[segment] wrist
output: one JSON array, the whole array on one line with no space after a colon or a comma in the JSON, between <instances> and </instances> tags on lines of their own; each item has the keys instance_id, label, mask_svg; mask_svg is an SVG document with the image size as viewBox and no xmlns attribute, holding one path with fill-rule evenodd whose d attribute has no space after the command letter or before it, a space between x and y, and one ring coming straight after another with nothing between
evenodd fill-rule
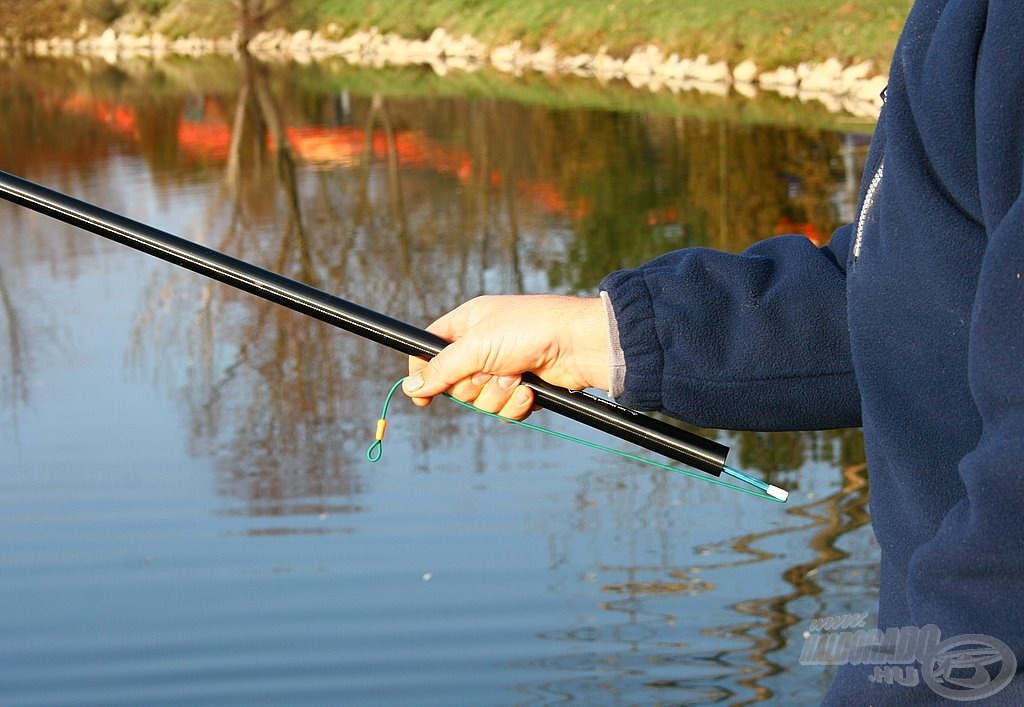
<instances>
[{"instance_id":1,"label":"wrist","mask_svg":"<svg viewBox=\"0 0 1024 707\"><path fill-rule=\"evenodd\" d=\"M610 386L609 373L610 340L605 306L600 297L577 298L569 323L570 349L579 376L585 383L584 387L590 387L608 391Z\"/></svg>"}]
</instances>

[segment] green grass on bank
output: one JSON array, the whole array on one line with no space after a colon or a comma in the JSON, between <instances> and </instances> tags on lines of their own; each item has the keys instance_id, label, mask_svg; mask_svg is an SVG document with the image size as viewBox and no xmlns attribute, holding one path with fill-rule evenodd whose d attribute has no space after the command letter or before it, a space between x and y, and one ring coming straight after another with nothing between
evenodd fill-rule
<instances>
[{"instance_id":1,"label":"green grass on bank","mask_svg":"<svg viewBox=\"0 0 1024 707\"><path fill-rule=\"evenodd\" d=\"M846 63L872 59L878 71L886 71L901 26L913 0L574 0L568 3L558 0L33 0L0 0L0 34L15 36L49 36L76 32L84 19L93 33L112 23L133 19L127 26L159 31L169 36L229 36L236 28L238 4L279 8L269 17L267 28L325 29L334 24L339 35L373 27L409 38L426 38L439 26L454 35L469 34L493 46L518 40L532 50L551 43L563 54L597 51L601 46L614 55L623 56L642 44L653 42L665 52L692 58L705 53L713 60L725 59L734 64L750 57L764 69L834 57Z\"/></svg>"},{"instance_id":2,"label":"green grass on bank","mask_svg":"<svg viewBox=\"0 0 1024 707\"><path fill-rule=\"evenodd\" d=\"M322 26L334 21L346 33L374 26L409 37L426 37L438 26L454 34L468 33L492 45L518 40L533 48L548 42L556 44L563 53L592 52L605 45L610 53L622 55L647 42L655 42L667 53L674 51L691 58L705 52L710 58L737 62L748 57L767 67L835 57L846 62L872 59L881 70L887 68L893 47L912 0L860 0L856 2L830 2L822 0L576 0L570 3L548 0L296 0L297 14Z\"/></svg>"}]
</instances>

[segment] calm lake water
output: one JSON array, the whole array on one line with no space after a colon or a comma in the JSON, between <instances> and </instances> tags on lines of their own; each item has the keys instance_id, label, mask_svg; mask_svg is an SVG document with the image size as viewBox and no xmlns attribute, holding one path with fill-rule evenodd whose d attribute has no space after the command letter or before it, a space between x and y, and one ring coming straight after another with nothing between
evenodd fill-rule
<instances>
[{"instance_id":1,"label":"calm lake water","mask_svg":"<svg viewBox=\"0 0 1024 707\"><path fill-rule=\"evenodd\" d=\"M406 365L403 356L4 202L0 219L0 705L69 704L407 704L411 705L815 703L830 682L827 668L799 665L805 632L815 617L875 610L877 549L866 520L867 495L860 432L761 434L705 431L733 447L730 463L792 491L788 505L778 505L493 421L442 401L423 411L396 399L381 462L364 458L384 396ZM214 59L157 65L10 61L0 68L0 167L421 326L468 297L487 292L594 292L603 274L678 247L704 245L736 251L773 233L797 232L822 243L852 212L869 127L830 118L813 106L690 95L649 96L590 83L471 75L441 79L423 71L357 71L336 67L277 67ZM534 421L597 441L611 440L541 412Z\"/></svg>"}]
</instances>

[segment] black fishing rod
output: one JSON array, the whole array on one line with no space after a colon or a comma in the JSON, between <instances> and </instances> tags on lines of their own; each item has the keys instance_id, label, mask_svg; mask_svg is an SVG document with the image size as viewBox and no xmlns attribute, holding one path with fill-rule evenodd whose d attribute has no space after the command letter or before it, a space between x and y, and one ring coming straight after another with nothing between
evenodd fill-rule
<instances>
[{"instance_id":1,"label":"black fishing rod","mask_svg":"<svg viewBox=\"0 0 1024 707\"><path fill-rule=\"evenodd\" d=\"M386 346L407 355L430 358L438 354L449 342L434 334L246 262L0 170L0 195L7 200L276 303ZM523 381L534 393L536 401L541 407L717 477L724 470L735 476L738 472L725 466L729 448L712 440L582 391L573 391L551 385L532 374L523 374ZM744 480L753 483L777 499L782 490L742 475Z\"/></svg>"}]
</instances>

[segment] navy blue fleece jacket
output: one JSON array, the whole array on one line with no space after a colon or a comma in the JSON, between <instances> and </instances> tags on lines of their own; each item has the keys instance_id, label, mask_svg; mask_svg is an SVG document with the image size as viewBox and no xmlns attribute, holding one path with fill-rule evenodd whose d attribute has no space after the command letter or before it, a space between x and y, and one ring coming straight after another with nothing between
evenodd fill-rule
<instances>
[{"instance_id":1,"label":"navy blue fleece jacket","mask_svg":"<svg viewBox=\"0 0 1024 707\"><path fill-rule=\"evenodd\" d=\"M1002 640L1024 666L1024 149L1024 3L1019 0L918 0L910 14L892 62L889 86L866 167L857 222L837 230L827 248L817 248L800 236L773 237L735 256L698 248L669 253L636 269L613 273L602 284L615 312L626 368L622 404L665 412L694 424L731 429L814 429L863 425L868 458L872 523L881 549L879 628L936 625L944 639L976 633ZM938 702L939 695L923 683L914 689L870 680L874 665L842 667L826 701L843 705ZM1024 704L1024 679L1019 678L989 699L997 704Z\"/></svg>"}]
</instances>

